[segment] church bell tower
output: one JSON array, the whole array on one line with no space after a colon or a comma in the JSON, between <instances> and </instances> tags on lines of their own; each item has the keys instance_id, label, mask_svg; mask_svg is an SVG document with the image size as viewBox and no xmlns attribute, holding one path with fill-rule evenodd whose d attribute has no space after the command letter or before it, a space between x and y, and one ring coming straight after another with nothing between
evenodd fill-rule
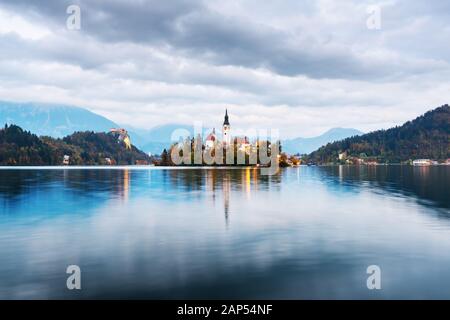
<instances>
[{"instance_id":1,"label":"church bell tower","mask_svg":"<svg viewBox=\"0 0 450 320\"><path fill-rule=\"evenodd\" d=\"M227 110L226 111L223 125L222 136L223 134L222 140L224 144L225 145L229 145L231 144L230 125Z\"/></svg>"}]
</instances>

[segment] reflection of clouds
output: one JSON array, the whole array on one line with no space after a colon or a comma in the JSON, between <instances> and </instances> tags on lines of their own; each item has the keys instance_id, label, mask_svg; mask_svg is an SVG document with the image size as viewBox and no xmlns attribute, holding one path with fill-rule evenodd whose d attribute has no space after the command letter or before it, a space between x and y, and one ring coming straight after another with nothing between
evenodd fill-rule
<instances>
[{"instance_id":1,"label":"reflection of clouds","mask_svg":"<svg viewBox=\"0 0 450 320\"><path fill-rule=\"evenodd\" d=\"M332 266L345 265L348 273L367 260L378 259L403 264L405 260L415 264L415 270L428 270L426 266L435 262L441 266L450 262L449 222L433 217L434 208L422 206L409 197L374 192L365 186L357 193L344 194L342 189L333 189L328 186L336 182L327 178L319 168L284 169L282 176L274 177L260 176L258 170L193 170L167 175L167 171L153 171L151 184L145 171L133 171L133 191L126 202L115 196L126 184L125 172L116 182L120 187L110 194L110 199L85 208L85 214L73 214L62 207L47 219L37 219L31 213L20 218L0 216L0 297L85 297L128 297L141 294L147 297L190 296L199 288L216 288L212 295L219 294L218 287L228 285L233 288L228 293L234 298L260 278L269 291L296 295L301 291L286 292L280 281L288 279L290 283L303 283L308 272L319 273L324 265ZM68 264L79 264L82 270L82 292L77 296L64 290L66 275L64 271ZM226 221L228 213L232 212L233 229L224 228L222 210L217 215L216 207L205 188L223 199L223 209ZM203 180L198 198L189 198L190 186ZM148 189L166 188L172 192L171 198L164 198ZM316 290L329 290L329 283L320 287L320 282L315 282ZM247 197L246 190L247 182L251 182L251 202ZM94 178L88 193L91 197L96 183ZM63 198L73 190L57 194ZM59 185L52 184L50 189L61 189ZM352 173L343 171L346 180ZM426 279L431 275L424 272L422 276ZM60 205L49 202L46 206ZM352 282L347 287L351 290Z\"/></svg>"}]
</instances>

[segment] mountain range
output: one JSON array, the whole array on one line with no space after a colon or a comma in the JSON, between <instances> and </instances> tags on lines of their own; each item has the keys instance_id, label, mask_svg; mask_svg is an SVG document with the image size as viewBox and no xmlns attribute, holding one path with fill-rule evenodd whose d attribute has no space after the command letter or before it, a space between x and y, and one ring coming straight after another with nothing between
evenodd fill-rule
<instances>
[{"instance_id":1,"label":"mountain range","mask_svg":"<svg viewBox=\"0 0 450 320\"><path fill-rule=\"evenodd\" d=\"M2 125L7 124L14 124L39 136L50 136L56 138L61 138L71 134L76 131L106 131L119 125L104 117L89 111L83 108L65 105L28 103L17 103L0 101L0 122Z\"/></svg>"},{"instance_id":2,"label":"mountain range","mask_svg":"<svg viewBox=\"0 0 450 320\"><path fill-rule=\"evenodd\" d=\"M0 101L0 125L9 124L14 124L39 136L49 136L55 138L61 138L78 131L108 132L111 128L124 127L105 117L80 107L65 105L34 103L21 103ZM191 136L195 135L193 126L171 123L148 129L141 129L125 126L131 138L133 145L148 153L160 154L164 148L170 147L172 140L172 133L179 128ZM310 138L301 138L289 139L282 141L283 151L292 154L304 154L312 152L324 144L363 133L355 129L341 128L333 128L319 136ZM208 133L205 128L203 134L205 137Z\"/></svg>"},{"instance_id":3,"label":"mountain range","mask_svg":"<svg viewBox=\"0 0 450 320\"><path fill-rule=\"evenodd\" d=\"M282 141L282 145L283 151L289 154L308 154L316 150L320 147L328 143L344 139L350 137L360 135L365 133L358 130L350 128L333 128L318 136L309 138L296 138Z\"/></svg>"}]
</instances>

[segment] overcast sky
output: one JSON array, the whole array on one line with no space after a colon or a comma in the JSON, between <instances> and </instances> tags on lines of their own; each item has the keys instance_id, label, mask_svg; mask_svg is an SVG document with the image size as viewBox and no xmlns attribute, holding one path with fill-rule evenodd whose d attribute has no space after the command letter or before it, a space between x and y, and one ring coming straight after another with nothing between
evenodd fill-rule
<instances>
[{"instance_id":1,"label":"overcast sky","mask_svg":"<svg viewBox=\"0 0 450 320\"><path fill-rule=\"evenodd\" d=\"M228 0L216 1L164 0L64 1L0 0L0 100L47 102L70 104L85 107L118 123L144 128L166 123L190 124L195 120L203 121L208 127L221 125L224 109L228 106L232 127L278 128L283 136L313 136L333 127L352 127L366 132L399 124L450 101L450 1L408 0L365 1L357 0L288 1ZM72 4L80 5L81 13L81 30L68 30L66 8ZM368 28L367 22L372 16L367 10L372 4L381 7L381 29Z\"/></svg>"}]
</instances>

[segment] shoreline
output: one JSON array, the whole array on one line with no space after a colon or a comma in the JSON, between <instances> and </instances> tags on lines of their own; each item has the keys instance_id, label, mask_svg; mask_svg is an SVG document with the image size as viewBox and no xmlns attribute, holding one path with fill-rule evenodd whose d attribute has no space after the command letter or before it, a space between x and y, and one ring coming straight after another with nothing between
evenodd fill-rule
<instances>
[{"instance_id":1,"label":"shoreline","mask_svg":"<svg viewBox=\"0 0 450 320\"><path fill-rule=\"evenodd\" d=\"M138 165L121 165L113 166L91 165L87 165L85 166L0 166L0 170L94 170L98 169L105 170L120 170L124 169L143 170L184 170L193 169L197 170L214 169L224 170L225 169L245 169L249 168L254 169L258 169L262 167L250 166L160 166Z\"/></svg>"},{"instance_id":2,"label":"shoreline","mask_svg":"<svg viewBox=\"0 0 450 320\"><path fill-rule=\"evenodd\" d=\"M102 165L68 166L45 166L37 165L39 166L28 165L26 166L0 166L0 170L121 170L125 169L140 170L209 170L214 169L221 170L256 169L261 169L266 167L250 166L160 166L138 165L128 165L106 166ZM394 163L390 164L364 165L348 164L335 164L301 165L289 167L280 167L280 169L288 168L311 167L337 167L341 166L350 167L374 167L397 166L402 166L422 168L427 167L450 167L450 165L440 164L425 166L416 166L409 164Z\"/></svg>"}]
</instances>

